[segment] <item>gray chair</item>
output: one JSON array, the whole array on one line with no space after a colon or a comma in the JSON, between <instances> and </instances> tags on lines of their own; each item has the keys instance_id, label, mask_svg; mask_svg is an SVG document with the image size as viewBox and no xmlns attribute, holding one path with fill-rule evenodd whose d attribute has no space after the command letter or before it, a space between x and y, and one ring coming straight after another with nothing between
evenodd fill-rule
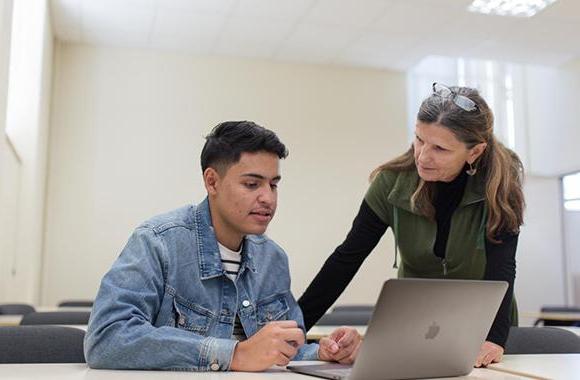
<instances>
[{"instance_id":1,"label":"gray chair","mask_svg":"<svg viewBox=\"0 0 580 380\"><path fill-rule=\"evenodd\" d=\"M551 354L574 353L580 353L580 336L570 331L561 328L553 327L511 327L505 349L505 354Z\"/></svg>"},{"instance_id":2,"label":"gray chair","mask_svg":"<svg viewBox=\"0 0 580 380\"><path fill-rule=\"evenodd\" d=\"M59 326L12 326L8 327L0 327L0 364L17 363L85 363L83 348L84 331L76 328Z\"/></svg>"},{"instance_id":3,"label":"gray chair","mask_svg":"<svg viewBox=\"0 0 580 380\"><path fill-rule=\"evenodd\" d=\"M60 302L57 307L92 307L94 302L90 300L67 300Z\"/></svg>"},{"instance_id":4,"label":"gray chair","mask_svg":"<svg viewBox=\"0 0 580 380\"><path fill-rule=\"evenodd\" d=\"M90 312L68 311L64 312L35 312L24 315L19 325L87 325L90 317Z\"/></svg>"},{"instance_id":5,"label":"gray chair","mask_svg":"<svg viewBox=\"0 0 580 380\"><path fill-rule=\"evenodd\" d=\"M35 312L35 310L33 306L26 304L1 304L0 307L0 315L25 315L29 313Z\"/></svg>"},{"instance_id":6,"label":"gray chair","mask_svg":"<svg viewBox=\"0 0 580 380\"><path fill-rule=\"evenodd\" d=\"M372 310L369 311L367 310L357 311L333 311L330 313L323 315L320 320L315 324L321 326L359 325L367 325L371 318L372 314Z\"/></svg>"},{"instance_id":7,"label":"gray chair","mask_svg":"<svg viewBox=\"0 0 580 380\"><path fill-rule=\"evenodd\" d=\"M341 305L335 306L332 310L332 312L365 312L369 313L368 312L372 313L374 309L375 305L369 304L353 304L351 305Z\"/></svg>"}]
</instances>

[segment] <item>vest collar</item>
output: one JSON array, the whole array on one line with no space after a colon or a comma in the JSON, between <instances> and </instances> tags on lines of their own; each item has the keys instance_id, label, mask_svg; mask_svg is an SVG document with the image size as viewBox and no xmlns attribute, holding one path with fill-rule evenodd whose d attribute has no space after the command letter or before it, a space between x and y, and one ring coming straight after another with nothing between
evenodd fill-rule
<instances>
[{"instance_id":1,"label":"vest collar","mask_svg":"<svg viewBox=\"0 0 580 380\"><path fill-rule=\"evenodd\" d=\"M407 211L413 213L410 200L412 195L416 189L419 181L419 177L416 170L399 172L387 199L389 202L396 207ZM477 174L474 176L470 176L467 181L463 196L458 208L464 207L476 203L481 202L485 200L485 188L484 179L482 174Z\"/></svg>"}]
</instances>

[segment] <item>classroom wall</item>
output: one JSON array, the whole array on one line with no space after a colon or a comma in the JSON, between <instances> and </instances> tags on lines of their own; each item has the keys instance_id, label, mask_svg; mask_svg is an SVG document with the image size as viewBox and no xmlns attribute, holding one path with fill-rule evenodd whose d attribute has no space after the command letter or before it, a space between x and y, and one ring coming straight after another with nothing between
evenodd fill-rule
<instances>
[{"instance_id":1,"label":"classroom wall","mask_svg":"<svg viewBox=\"0 0 580 380\"><path fill-rule=\"evenodd\" d=\"M518 243L515 294L520 312L538 312L543 305L565 305L566 284L563 248L562 199L560 188L560 180L555 177L542 177L529 174L525 176L524 192L527 205ZM536 318L530 318L520 315L520 325L532 325Z\"/></svg>"},{"instance_id":2,"label":"classroom wall","mask_svg":"<svg viewBox=\"0 0 580 380\"><path fill-rule=\"evenodd\" d=\"M118 255L132 230L142 221L155 214L203 199L204 195L198 158L206 135L217 122L230 119L250 119L276 131L289 148L291 156L281 164L283 178L280 189L278 212L268 233L285 248L289 256L293 279L292 289L298 297L330 253L344 238L368 185L368 174L374 167L407 148L405 74L397 72L233 59L199 58L169 53L96 47L58 43L56 50L45 233L46 238L42 284L42 304L54 304L63 298L94 298L101 277ZM392 238L388 233L339 302L374 302L383 279L392 276Z\"/></svg>"},{"instance_id":3,"label":"classroom wall","mask_svg":"<svg viewBox=\"0 0 580 380\"><path fill-rule=\"evenodd\" d=\"M0 115L1 119L0 158L0 276L0 302L20 302L39 303L39 293L44 225L44 210L46 167L51 91L53 34L46 0L21 0L14 3L14 27L11 32L7 29L10 23L2 23L0 41ZM7 21L8 3L2 2L0 14L2 20ZM7 49L10 49L9 84L7 73Z\"/></svg>"},{"instance_id":4,"label":"classroom wall","mask_svg":"<svg viewBox=\"0 0 580 380\"><path fill-rule=\"evenodd\" d=\"M4 134L6 123L6 111L8 87L8 80L10 49L12 1L4 1L0 3L0 137L0 208L3 212L0 212L0 300L6 299L6 280L10 275L10 258L7 253L13 250L14 239L11 220L15 213L15 211L9 207L15 204L13 197L17 196L18 192L16 188L14 188L16 184L14 170L17 166L16 158L8 141Z\"/></svg>"},{"instance_id":5,"label":"classroom wall","mask_svg":"<svg viewBox=\"0 0 580 380\"><path fill-rule=\"evenodd\" d=\"M557 68L553 67L527 66L525 72L527 87L525 94L527 98L527 120L529 132L530 169L535 174L545 176L557 176L580 170L580 154L578 154L578 141L580 141L580 128L578 128L578 117L575 111L578 109L578 90L580 86L580 59Z\"/></svg>"},{"instance_id":6,"label":"classroom wall","mask_svg":"<svg viewBox=\"0 0 580 380\"><path fill-rule=\"evenodd\" d=\"M566 254L566 265L568 277L567 279L571 290L569 296L568 296L570 304L580 308L580 234L578 233L580 230L580 211L564 210L564 242Z\"/></svg>"}]
</instances>

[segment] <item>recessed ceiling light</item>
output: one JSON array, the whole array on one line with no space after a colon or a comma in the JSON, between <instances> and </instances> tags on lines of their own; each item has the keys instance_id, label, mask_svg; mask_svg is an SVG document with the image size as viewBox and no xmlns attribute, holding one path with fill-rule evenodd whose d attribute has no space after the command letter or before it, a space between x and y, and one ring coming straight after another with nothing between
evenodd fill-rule
<instances>
[{"instance_id":1,"label":"recessed ceiling light","mask_svg":"<svg viewBox=\"0 0 580 380\"><path fill-rule=\"evenodd\" d=\"M504 16L527 17L531 17L549 5L555 2L557 0L474 0L472 4L468 7L468 10L474 12Z\"/></svg>"}]
</instances>

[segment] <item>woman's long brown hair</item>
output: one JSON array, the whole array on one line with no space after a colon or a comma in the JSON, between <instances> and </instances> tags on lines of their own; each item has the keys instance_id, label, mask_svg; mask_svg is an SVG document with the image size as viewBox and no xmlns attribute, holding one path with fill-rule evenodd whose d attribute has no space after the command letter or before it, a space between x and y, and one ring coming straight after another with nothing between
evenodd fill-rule
<instances>
[{"instance_id":1,"label":"woman's long brown hair","mask_svg":"<svg viewBox=\"0 0 580 380\"><path fill-rule=\"evenodd\" d=\"M473 111L467 111L457 106L450 97L445 98L434 94L423 101L417 116L418 121L429 124L436 123L449 129L469 149L482 142L488 143L486 149L476 162L477 176L484 176L486 203L488 207L488 217L486 231L487 238L493 242L499 242L498 237L506 233L517 233L523 222L523 215L525 204L523 193L523 165L516 153L506 147L496 139L493 133L494 116L491 110L476 89L465 87L451 87L452 94L464 95L476 103L477 109ZM419 179L416 189L411 198L412 209L434 221L435 211L433 204L435 183ZM380 171L389 170L397 172L417 170L414 155L414 150L412 145L404 154L377 167L371 174L371 181Z\"/></svg>"}]
</instances>

